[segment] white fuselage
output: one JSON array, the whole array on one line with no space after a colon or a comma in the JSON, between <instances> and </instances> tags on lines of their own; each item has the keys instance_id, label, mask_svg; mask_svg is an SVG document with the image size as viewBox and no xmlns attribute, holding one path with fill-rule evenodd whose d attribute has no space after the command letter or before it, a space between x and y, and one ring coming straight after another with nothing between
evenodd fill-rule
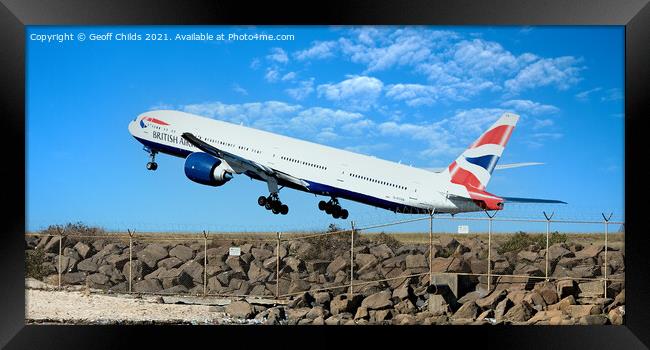
<instances>
[{"instance_id":1,"label":"white fuselage","mask_svg":"<svg viewBox=\"0 0 650 350\"><path fill-rule=\"evenodd\" d=\"M143 113L129 124L129 133L150 149L184 158L187 154L201 151L182 138L183 132L189 132L215 147L301 179L309 183L310 192L322 195L344 198L395 211L410 213L424 213L431 210L450 213L479 210L480 208L451 201L446 194L465 190L461 186L450 182L449 174L444 172L438 173L314 143L243 126L177 111L162 110ZM164 121L168 126L141 120L146 117Z\"/></svg>"}]
</instances>

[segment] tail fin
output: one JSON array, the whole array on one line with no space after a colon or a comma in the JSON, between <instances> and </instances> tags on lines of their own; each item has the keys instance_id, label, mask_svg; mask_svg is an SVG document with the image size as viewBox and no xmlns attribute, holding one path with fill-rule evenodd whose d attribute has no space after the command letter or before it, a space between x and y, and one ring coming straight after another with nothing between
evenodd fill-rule
<instances>
[{"instance_id":1,"label":"tail fin","mask_svg":"<svg viewBox=\"0 0 650 350\"><path fill-rule=\"evenodd\" d=\"M491 177L492 172L500 158L505 147L520 116L510 113L505 113L453 162L449 165L448 170L451 182L476 189L481 190L485 189Z\"/></svg>"}]
</instances>

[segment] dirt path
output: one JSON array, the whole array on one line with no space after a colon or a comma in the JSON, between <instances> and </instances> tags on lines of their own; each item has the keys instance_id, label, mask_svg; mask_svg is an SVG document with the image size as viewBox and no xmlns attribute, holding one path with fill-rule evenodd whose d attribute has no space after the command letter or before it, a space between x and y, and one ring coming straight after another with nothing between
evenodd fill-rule
<instances>
[{"instance_id":1,"label":"dirt path","mask_svg":"<svg viewBox=\"0 0 650 350\"><path fill-rule=\"evenodd\" d=\"M61 291L30 289L26 289L26 323L79 323L83 324L144 323L226 324L241 323L231 319L223 312L214 311L209 305L164 304L157 301L156 297L147 297L140 299L97 294L90 294L79 291ZM246 323L250 323L254 320L250 320Z\"/></svg>"}]
</instances>

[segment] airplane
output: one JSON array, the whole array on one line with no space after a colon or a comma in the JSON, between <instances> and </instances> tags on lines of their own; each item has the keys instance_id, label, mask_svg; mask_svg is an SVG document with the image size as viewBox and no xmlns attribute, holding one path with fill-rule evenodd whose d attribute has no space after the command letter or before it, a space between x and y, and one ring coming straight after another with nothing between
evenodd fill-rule
<instances>
[{"instance_id":1,"label":"airplane","mask_svg":"<svg viewBox=\"0 0 650 350\"><path fill-rule=\"evenodd\" d=\"M243 174L253 179L266 182L270 195L261 195L256 203L275 214L286 215L290 208L280 200L279 193L284 187L331 198L318 202L318 209L337 219L347 219L350 213L340 205L339 199L345 199L392 211L396 213L421 214L448 213L452 215L463 212L502 210L506 202L523 203L567 203L556 200L497 196L486 191L493 170L542 164L538 163L523 163L498 166L498 162L519 118L515 113L505 113L445 169L422 169L244 126L173 110L154 110L138 115L128 126L129 133L143 145L150 159L145 168L154 172L158 166L155 160L158 153L184 158L184 173L191 181L204 185L218 187L228 183L236 174Z\"/></svg>"}]
</instances>

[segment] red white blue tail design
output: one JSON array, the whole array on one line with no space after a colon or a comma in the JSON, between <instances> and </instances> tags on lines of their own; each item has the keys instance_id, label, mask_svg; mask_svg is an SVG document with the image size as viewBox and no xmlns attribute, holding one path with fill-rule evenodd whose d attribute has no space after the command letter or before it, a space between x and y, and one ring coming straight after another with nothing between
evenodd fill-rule
<instances>
[{"instance_id":1,"label":"red white blue tail design","mask_svg":"<svg viewBox=\"0 0 650 350\"><path fill-rule=\"evenodd\" d=\"M487 186L493 171L502 154L505 147L520 116L509 113L505 113L447 168L451 182L456 184L463 185L469 189L483 191Z\"/></svg>"}]
</instances>

